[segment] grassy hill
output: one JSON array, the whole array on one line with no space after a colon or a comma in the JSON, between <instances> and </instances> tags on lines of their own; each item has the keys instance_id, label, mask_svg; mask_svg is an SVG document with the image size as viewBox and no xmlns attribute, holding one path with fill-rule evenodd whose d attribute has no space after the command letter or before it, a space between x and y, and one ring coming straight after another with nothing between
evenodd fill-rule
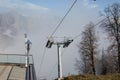
<instances>
[{"instance_id":1,"label":"grassy hill","mask_svg":"<svg viewBox=\"0 0 120 80\"><path fill-rule=\"evenodd\" d=\"M72 75L64 78L63 80L120 80L120 74L108 74L106 75L101 75L97 76L91 75Z\"/></svg>"}]
</instances>

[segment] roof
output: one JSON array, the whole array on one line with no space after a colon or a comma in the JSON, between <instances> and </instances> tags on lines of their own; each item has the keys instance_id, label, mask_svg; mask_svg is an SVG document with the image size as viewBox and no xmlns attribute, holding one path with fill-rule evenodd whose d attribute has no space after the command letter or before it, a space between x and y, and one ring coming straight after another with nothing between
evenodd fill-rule
<instances>
[{"instance_id":1,"label":"roof","mask_svg":"<svg viewBox=\"0 0 120 80\"><path fill-rule=\"evenodd\" d=\"M25 67L17 66L4 65L0 65L0 80L25 80L26 72L26 68Z\"/></svg>"}]
</instances>

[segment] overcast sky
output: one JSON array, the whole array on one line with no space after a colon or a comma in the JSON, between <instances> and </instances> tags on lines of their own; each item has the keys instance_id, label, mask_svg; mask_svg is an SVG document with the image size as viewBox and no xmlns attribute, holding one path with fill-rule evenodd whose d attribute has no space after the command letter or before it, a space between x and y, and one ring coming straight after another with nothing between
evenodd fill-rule
<instances>
[{"instance_id":1,"label":"overcast sky","mask_svg":"<svg viewBox=\"0 0 120 80\"><path fill-rule=\"evenodd\" d=\"M24 42L24 33L27 33L29 37L32 42L31 54L33 54L34 58L35 65L37 76L41 77L50 78L52 79L57 77L57 65L55 68L54 65L56 64L57 60L57 51L56 46L54 46L50 49L45 49L45 45L49 36L50 36L56 27L59 22L65 14L72 4L74 0L0 0L0 13L4 12L13 11L18 13L25 17L26 21L26 22L23 21L24 24L25 22L24 28L19 28L20 32L16 38L16 40L15 44L6 49L0 52L9 53L23 53L23 55L25 51ZM95 23L96 23L102 19L100 16L100 13L102 13L105 7L115 2L120 2L119 0L95 0L97 1L89 0L78 0L74 7L72 9L69 14L58 29L53 36L56 37L68 37L71 39L75 37L80 34L83 30L85 25L89 23L91 21ZM80 37L76 39L75 39L73 43L67 48L66 49L62 49L63 54L62 59L63 75L66 76L69 74L77 74L77 72L74 65L75 63L75 58L78 58L78 51L77 44L80 40L81 37ZM42 59L44 53L45 54L44 57L43 63L41 66L40 64L43 58ZM65 39L61 39L59 40L63 40Z\"/></svg>"}]
</instances>

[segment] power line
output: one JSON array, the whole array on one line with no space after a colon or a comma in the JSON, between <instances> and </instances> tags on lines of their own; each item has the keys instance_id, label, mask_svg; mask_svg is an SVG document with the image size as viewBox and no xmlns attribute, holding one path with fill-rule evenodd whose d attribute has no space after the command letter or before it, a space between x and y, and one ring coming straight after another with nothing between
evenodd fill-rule
<instances>
[{"instance_id":1,"label":"power line","mask_svg":"<svg viewBox=\"0 0 120 80\"><path fill-rule=\"evenodd\" d=\"M64 20L71 10L77 1L78 0L75 0L69 9L66 13L58 24L53 32L50 37L54 35L54 34L60 26Z\"/></svg>"}]
</instances>

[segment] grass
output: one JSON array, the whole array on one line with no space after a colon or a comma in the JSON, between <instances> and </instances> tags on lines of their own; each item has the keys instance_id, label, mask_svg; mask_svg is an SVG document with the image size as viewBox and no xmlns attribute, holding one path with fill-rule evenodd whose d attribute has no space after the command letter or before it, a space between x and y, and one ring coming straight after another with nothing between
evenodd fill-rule
<instances>
[{"instance_id":1,"label":"grass","mask_svg":"<svg viewBox=\"0 0 120 80\"><path fill-rule=\"evenodd\" d=\"M64 78L63 80L120 80L120 74L112 74L102 75L96 76L87 74L85 75L72 75Z\"/></svg>"}]
</instances>

